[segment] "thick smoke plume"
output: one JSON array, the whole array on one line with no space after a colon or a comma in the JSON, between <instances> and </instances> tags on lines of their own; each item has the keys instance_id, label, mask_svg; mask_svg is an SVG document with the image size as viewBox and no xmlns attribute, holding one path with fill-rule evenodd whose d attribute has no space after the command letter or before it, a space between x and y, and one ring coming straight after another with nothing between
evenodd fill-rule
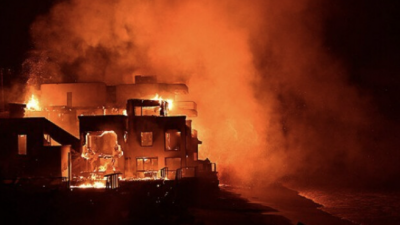
<instances>
[{"instance_id":1,"label":"thick smoke plume","mask_svg":"<svg viewBox=\"0 0 400 225\"><path fill-rule=\"evenodd\" d=\"M221 182L253 184L280 179L297 179L317 181L329 180L345 176L366 177L376 174L373 167L368 166L375 155L365 149L370 114L366 112L369 100L360 97L356 89L348 85L346 73L339 59L329 56L323 40L323 23L326 13L320 5L308 0L294 1L266 1L262 0L244 1L214 1L210 0L190 1L117 0L112 1L68 0L56 4L48 15L40 16L32 26L32 37L37 50L31 54L47 66L40 65L43 71L31 77L31 82L78 82L99 81L109 84L132 83L134 75L156 75L161 82L185 82L189 87L190 94L181 99L195 100L198 105L199 117L194 120L194 126L199 132L199 137L203 142L200 157L217 162Z\"/></svg>"}]
</instances>

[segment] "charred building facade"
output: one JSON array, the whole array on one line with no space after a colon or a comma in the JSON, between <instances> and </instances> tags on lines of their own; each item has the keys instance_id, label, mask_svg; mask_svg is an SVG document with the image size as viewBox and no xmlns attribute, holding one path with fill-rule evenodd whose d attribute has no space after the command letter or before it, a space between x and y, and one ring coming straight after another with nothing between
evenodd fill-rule
<instances>
[{"instance_id":1,"label":"charred building facade","mask_svg":"<svg viewBox=\"0 0 400 225\"><path fill-rule=\"evenodd\" d=\"M93 186L96 182L103 186L117 187L118 182L157 180L171 180L189 178L197 178L209 181L218 185L216 165L207 159L203 160L198 159L198 145L202 143L197 136L197 131L192 128L192 121L197 115L196 103L189 101L177 101L177 96L189 92L185 84L167 84L157 83L155 77L137 76L135 84L108 86L102 83L78 83L42 84L37 99L38 106L19 104L13 105L8 115L0 119L0 141L2 145L0 166L1 170L1 178L4 182L19 178L44 178L61 182L68 182L69 186L79 187L80 185Z\"/></svg>"}]
</instances>

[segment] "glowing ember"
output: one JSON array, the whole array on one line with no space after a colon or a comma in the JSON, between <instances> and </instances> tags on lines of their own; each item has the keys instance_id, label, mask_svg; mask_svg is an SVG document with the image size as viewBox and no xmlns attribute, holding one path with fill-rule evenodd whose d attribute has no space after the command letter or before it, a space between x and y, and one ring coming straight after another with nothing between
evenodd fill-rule
<instances>
[{"instance_id":1,"label":"glowing ember","mask_svg":"<svg viewBox=\"0 0 400 225\"><path fill-rule=\"evenodd\" d=\"M40 111L41 109L39 105L39 101L38 100L34 95L35 94L32 94L27 104L26 103L26 108L31 111Z\"/></svg>"},{"instance_id":2,"label":"glowing ember","mask_svg":"<svg viewBox=\"0 0 400 225\"><path fill-rule=\"evenodd\" d=\"M165 99L165 100L160 96L157 94L156 93L155 97L154 97L150 100L158 100L160 103L161 105L161 101L167 101L168 103L168 109L171 110L172 110L173 106L173 100L169 99Z\"/></svg>"},{"instance_id":3,"label":"glowing ember","mask_svg":"<svg viewBox=\"0 0 400 225\"><path fill-rule=\"evenodd\" d=\"M71 188L104 188L106 187L104 182L98 181L94 182L92 185L92 183L88 183L82 184L78 186L71 186Z\"/></svg>"},{"instance_id":4,"label":"glowing ember","mask_svg":"<svg viewBox=\"0 0 400 225\"><path fill-rule=\"evenodd\" d=\"M107 165L102 165L98 167L98 171L101 172L105 172L107 168Z\"/></svg>"}]
</instances>

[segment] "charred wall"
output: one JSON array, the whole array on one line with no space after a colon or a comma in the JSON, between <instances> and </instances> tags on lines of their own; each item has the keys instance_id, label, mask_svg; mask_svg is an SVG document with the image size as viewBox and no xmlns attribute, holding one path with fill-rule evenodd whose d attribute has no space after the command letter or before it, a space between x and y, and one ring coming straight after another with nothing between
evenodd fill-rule
<instances>
[{"instance_id":1,"label":"charred wall","mask_svg":"<svg viewBox=\"0 0 400 225\"><path fill-rule=\"evenodd\" d=\"M64 148L71 148L68 146L45 146L49 144L45 139L45 134L47 134L45 120L42 118L22 118L16 119L0 119L0 138L1 148L0 155L1 179L32 178L53 178L61 179L62 175L62 152ZM19 136L24 136L22 144ZM22 147L25 151L21 151Z\"/></svg>"},{"instance_id":2,"label":"charred wall","mask_svg":"<svg viewBox=\"0 0 400 225\"><path fill-rule=\"evenodd\" d=\"M167 162L166 163L167 158L180 158L181 162L181 166L186 166L186 137L187 133L186 120L185 116L168 117L158 116L135 116L133 110L129 110L128 106L128 115L129 119L128 126L128 137L127 142L129 150L126 155L128 168L134 175L137 170L137 165L136 160L139 158L157 158L157 170L161 169L166 166ZM179 140L179 150L166 150L166 131L173 130L180 133ZM151 133L152 139L152 144L144 146L142 142L143 134L145 132Z\"/></svg>"}]
</instances>

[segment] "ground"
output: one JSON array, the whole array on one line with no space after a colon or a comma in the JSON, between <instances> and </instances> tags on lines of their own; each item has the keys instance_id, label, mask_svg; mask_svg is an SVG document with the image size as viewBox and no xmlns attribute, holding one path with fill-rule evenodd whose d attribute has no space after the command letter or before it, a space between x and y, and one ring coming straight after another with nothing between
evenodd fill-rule
<instances>
[{"instance_id":1,"label":"ground","mask_svg":"<svg viewBox=\"0 0 400 225\"><path fill-rule=\"evenodd\" d=\"M258 203L249 202L250 197L245 194L240 194L238 190L224 186L209 186L193 181L185 182L167 181L150 181L146 182L134 182L121 184L121 188L113 190L97 189L78 189L38 187L30 189L9 184L1 186L1 216L5 221L9 221L13 224L72 224L76 225L85 224L124 224L197 225L222 225L226 224L233 225L298 225L302 224L309 225L298 220L289 219L275 209ZM270 189L270 194L276 196L278 202L291 202L300 207L299 212L306 213L305 209L312 209L314 214L305 215L306 217L323 215L317 211L315 206L294 193L279 187L279 195L272 194L274 190ZM328 220L339 221L333 216L325 215Z\"/></svg>"}]
</instances>

